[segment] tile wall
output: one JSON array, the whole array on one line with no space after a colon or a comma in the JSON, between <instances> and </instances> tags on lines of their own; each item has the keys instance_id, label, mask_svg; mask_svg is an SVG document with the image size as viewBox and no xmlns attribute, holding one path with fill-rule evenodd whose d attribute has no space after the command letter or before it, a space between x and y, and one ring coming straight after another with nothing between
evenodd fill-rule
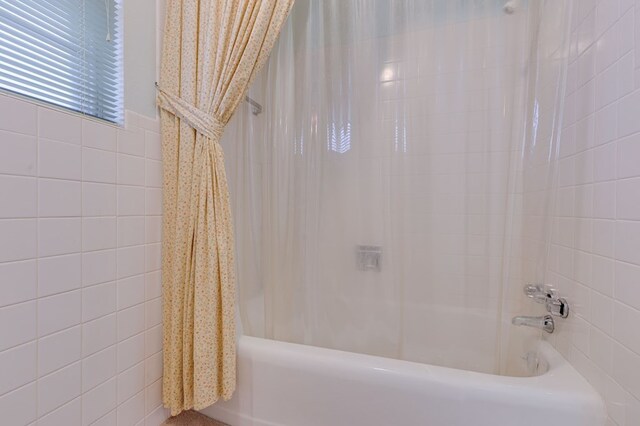
<instances>
[{"instance_id":1,"label":"tile wall","mask_svg":"<svg viewBox=\"0 0 640 426\"><path fill-rule=\"evenodd\" d=\"M0 409L3 424L48 426L69 425L159 425L167 415L161 404L162 353L160 255L161 221L161 167L159 127L157 121L128 112L125 129L0 94L0 285Z\"/></svg>"},{"instance_id":2,"label":"tile wall","mask_svg":"<svg viewBox=\"0 0 640 426\"><path fill-rule=\"evenodd\" d=\"M574 316L559 325L551 340L572 364L599 390L606 402L609 416L608 425L629 426L640 425L640 2L625 0L578 0L574 4L564 126L560 151L559 176L553 242L548 277L572 303Z\"/></svg>"}]
</instances>

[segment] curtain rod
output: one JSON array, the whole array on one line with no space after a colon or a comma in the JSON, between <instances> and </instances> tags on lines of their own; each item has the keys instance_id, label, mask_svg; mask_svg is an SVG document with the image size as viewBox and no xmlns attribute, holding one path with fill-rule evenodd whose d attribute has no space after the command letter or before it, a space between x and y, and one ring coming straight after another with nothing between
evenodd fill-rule
<instances>
[{"instance_id":1,"label":"curtain rod","mask_svg":"<svg viewBox=\"0 0 640 426\"><path fill-rule=\"evenodd\" d=\"M261 112L262 114L263 109L262 105L247 95L245 97L245 101L250 104L251 108L252 114L258 116ZM158 82L154 82L155 89L159 89L159 85Z\"/></svg>"}]
</instances>

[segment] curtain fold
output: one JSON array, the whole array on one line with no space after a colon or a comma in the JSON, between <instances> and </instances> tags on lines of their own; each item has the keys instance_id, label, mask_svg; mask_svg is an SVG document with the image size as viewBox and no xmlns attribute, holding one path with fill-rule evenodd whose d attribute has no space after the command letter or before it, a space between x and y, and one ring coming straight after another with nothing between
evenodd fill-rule
<instances>
[{"instance_id":1,"label":"curtain fold","mask_svg":"<svg viewBox=\"0 0 640 426\"><path fill-rule=\"evenodd\" d=\"M244 97L244 93L267 57L293 4L293 0L168 0L158 101L161 111L163 166L163 262L162 266L164 351L163 402L173 416L186 409L200 409L215 403L220 397L228 401L236 388L234 238L223 153L219 141L225 126Z\"/></svg>"}]
</instances>

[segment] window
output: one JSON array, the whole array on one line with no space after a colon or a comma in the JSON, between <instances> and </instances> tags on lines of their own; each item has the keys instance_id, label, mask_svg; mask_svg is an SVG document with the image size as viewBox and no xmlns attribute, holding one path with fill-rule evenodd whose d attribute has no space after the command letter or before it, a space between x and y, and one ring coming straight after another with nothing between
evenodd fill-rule
<instances>
[{"instance_id":1,"label":"window","mask_svg":"<svg viewBox=\"0 0 640 426\"><path fill-rule=\"evenodd\" d=\"M122 31L119 21L121 11L120 0L0 0L0 88L6 90L116 123L122 123L123 115L122 47Z\"/></svg>"}]
</instances>

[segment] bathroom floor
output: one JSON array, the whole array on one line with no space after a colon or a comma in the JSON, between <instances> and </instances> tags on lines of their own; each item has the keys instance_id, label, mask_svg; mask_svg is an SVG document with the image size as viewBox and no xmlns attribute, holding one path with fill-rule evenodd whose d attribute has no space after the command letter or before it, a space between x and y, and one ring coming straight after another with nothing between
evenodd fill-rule
<instances>
[{"instance_id":1,"label":"bathroom floor","mask_svg":"<svg viewBox=\"0 0 640 426\"><path fill-rule=\"evenodd\" d=\"M164 422L161 426L206 426L230 426L225 423L220 422L203 415L197 412L193 411L185 411L177 416L171 417Z\"/></svg>"}]
</instances>

